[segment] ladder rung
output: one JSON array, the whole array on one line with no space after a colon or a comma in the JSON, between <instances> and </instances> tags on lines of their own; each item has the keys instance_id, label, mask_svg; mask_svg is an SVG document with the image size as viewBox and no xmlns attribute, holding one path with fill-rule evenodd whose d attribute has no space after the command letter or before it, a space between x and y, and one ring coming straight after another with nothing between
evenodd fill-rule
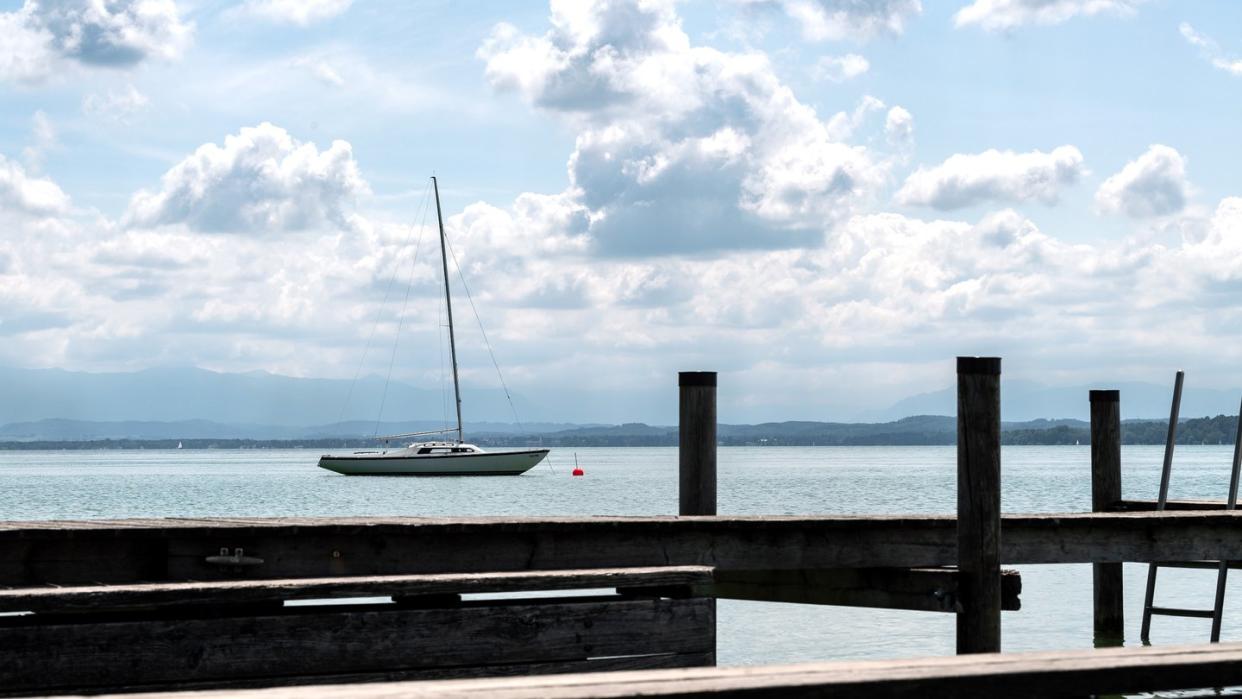
<instances>
[{"instance_id":1,"label":"ladder rung","mask_svg":"<svg viewBox=\"0 0 1242 699\"><path fill-rule=\"evenodd\" d=\"M1220 561L1199 560L1197 561L1167 561L1155 562L1155 565L1159 567L1198 569L1210 569L1215 570L1219 568Z\"/></svg>"},{"instance_id":2,"label":"ladder rung","mask_svg":"<svg viewBox=\"0 0 1242 699\"><path fill-rule=\"evenodd\" d=\"M1153 615L1158 615L1201 618L1212 619L1215 615L1214 610L1205 610L1155 607L1151 607L1148 612Z\"/></svg>"}]
</instances>

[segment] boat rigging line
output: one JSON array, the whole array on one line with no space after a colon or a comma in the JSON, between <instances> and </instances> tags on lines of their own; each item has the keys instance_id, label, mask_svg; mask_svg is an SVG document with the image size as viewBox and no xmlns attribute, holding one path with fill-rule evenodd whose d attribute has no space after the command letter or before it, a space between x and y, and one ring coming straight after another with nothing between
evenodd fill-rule
<instances>
[{"instance_id":1,"label":"boat rigging line","mask_svg":"<svg viewBox=\"0 0 1242 699\"><path fill-rule=\"evenodd\" d=\"M449 409L447 387L447 376L445 366L444 349L447 327L443 321L443 307L437 303L436 331L437 335L437 346L439 357L439 376L441 393L440 404L442 411L442 423L445 433L449 432Z\"/></svg>"},{"instance_id":2,"label":"boat rigging line","mask_svg":"<svg viewBox=\"0 0 1242 699\"><path fill-rule=\"evenodd\" d=\"M401 311L398 318L397 330L395 334L388 369L386 373L385 380L375 426L372 437L378 437L383 412L385 405L392 372L399 343L414 277L417 267L418 258L421 248L421 242L426 226L427 207L424 207L422 217L419 226L420 233L411 264Z\"/></svg>"},{"instance_id":3,"label":"boat rigging line","mask_svg":"<svg viewBox=\"0 0 1242 699\"><path fill-rule=\"evenodd\" d=\"M372 348L378 326L382 317L382 313L376 313L375 318L370 331L361 357L349 386L346 397L338 417L337 424L343 424L355 387L369 352ZM385 292L381 307L386 306L400 265L396 263L385 287ZM430 184L424 187L421 206L424 213L422 217L425 223L426 210L429 199ZM401 249L408 249L410 240L416 227L410 226L402 243ZM425 224L417 227L420 233L415 246L415 260L417 260L418 251L421 246L422 235L425 230Z\"/></svg>"},{"instance_id":4,"label":"boat rigging line","mask_svg":"<svg viewBox=\"0 0 1242 699\"><path fill-rule=\"evenodd\" d=\"M519 416L491 345L474 303L463 273L462 268L451 246L445 237L446 248L452 257L464 290L492 362L514 418L521 432L525 432L524 426Z\"/></svg>"},{"instance_id":5,"label":"boat rigging line","mask_svg":"<svg viewBox=\"0 0 1242 699\"><path fill-rule=\"evenodd\" d=\"M445 291L445 303L443 307L437 304L438 346L440 355L442 406L444 410L444 422L448 423L447 393L444 389L444 365L442 313L447 313L450 353L452 361L457 428L440 430L387 436L385 440L389 438L457 432L457 443L464 442L461 415L461 398L457 369L457 358L453 331L448 262L451 257L487 351L520 434L526 436L526 429L521 419L472 296L461 265L445 233L438 192L438 183L434 175L424 190L417 227L419 234L416 244L394 338L372 437L378 439L389 386L410 297L430 207L430 199L435 198L437 213L438 231L442 244L442 275ZM381 316L377 315L371 330L340 415L338 422L343 420L366 358L372 347ZM386 285L383 304L387 305L400 265L395 265ZM412 227L403 242L403 247L407 247L413 232Z\"/></svg>"}]
</instances>

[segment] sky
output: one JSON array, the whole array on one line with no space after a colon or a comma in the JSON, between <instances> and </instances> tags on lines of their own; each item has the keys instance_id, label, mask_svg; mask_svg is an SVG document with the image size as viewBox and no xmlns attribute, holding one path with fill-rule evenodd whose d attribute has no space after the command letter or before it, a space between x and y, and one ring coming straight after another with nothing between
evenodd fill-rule
<instances>
[{"instance_id":1,"label":"sky","mask_svg":"<svg viewBox=\"0 0 1242 699\"><path fill-rule=\"evenodd\" d=\"M1187 386L1242 387L1242 186L1235 175L1242 158L1242 3L1157 0L584 0L541 2L385 2L381 0L3 0L0 17L0 366L103 372L174 366L326 378L379 374L428 388L445 385L446 363L431 175L439 177L446 232L460 273L452 271L463 384L491 389L503 382L545 419L617 422L670 414L679 370L720 371L722 420L846 419L952 383L955 355L1001 355L1006 377L1052 385L1168 380L1175 369L1187 369Z\"/></svg>"}]
</instances>

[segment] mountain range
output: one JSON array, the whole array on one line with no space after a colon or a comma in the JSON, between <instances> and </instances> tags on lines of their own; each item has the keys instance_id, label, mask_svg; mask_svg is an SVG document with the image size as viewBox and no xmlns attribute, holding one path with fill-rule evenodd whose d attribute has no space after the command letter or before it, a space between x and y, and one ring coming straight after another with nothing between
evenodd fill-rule
<instances>
[{"instance_id":1,"label":"mountain range","mask_svg":"<svg viewBox=\"0 0 1242 699\"><path fill-rule=\"evenodd\" d=\"M336 437L363 438L373 435L436 429L447 424L452 402L441 392L369 375L356 380L298 378L261 372L224 373L195 368L159 368L127 373L91 373L60 370L0 368L4 399L0 404L0 440L183 439L306 439ZM743 425L727 401L720 404L721 435L745 439L761 433L790 435L832 433L860 439L879 430L892 433L891 423L902 422L901 432L938 432L947 427L929 422L948 418L910 416L952 416L955 412L955 390L948 388L907 397L882 410L860 410L853 421L789 421ZM618 426L587 420L570 421L544 406L532 406L519 394L513 395L513 407L503 391L465 388L467 434L482 435L576 433L585 439L594 430L639 437L644 429L651 435L670 429L637 422L672 423L676 417L661 415L635 415L632 423ZM1010 379L1002 386L1002 414L1008 423L1026 423L1047 418L1059 421L1027 429L1042 429L1088 418L1087 386L1052 387ZM1171 387L1144 383L1116 383L1098 387L1120 389L1124 419L1167 419ZM1237 413L1238 391L1197 387L1188 380L1181 413L1184 418ZM538 420L520 424L514 415L536 415ZM667 401L675 408L675 393Z\"/></svg>"},{"instance_id":2,"label":"mountain range","mask_svg":"<svg viewBox=\"0 0 1242 699\"><path fill-rule=\"evenodd\" d=\"M95 373L60 370L0 368L4 399L0 401L0 424L51 419L94 421L177 421L204 420L227 424L296 427L354 421L371 422L445 421L444 416L452 414L451 402L441 391L419 388L371 375L356 380L301 378L277 375L265 372L224 373L195 368L156 368L133 372ZM494 422L515 422L514 416L503 391L465 389L462 396L475 420ZM520 395L513 398L519 415L529 412Z\"/></svg>"},{"instance_id":3,"label":"mountain range","mask_svg":"<svg viewBox=\"0 0 1242 699\"><path fill-rule=\"evenodd\" d=\"M0 449L181 448L208 448L373 447L377 442L374 423L341 423L305 429L226 425L206 421L101 423L55 420L8 425L0 430ZM885 423L833 423L802 421L750 425L718 424L718 441L723 446L953 445L957 438L956 418L945 416L916 416ZM677 426L637 424L580 426L540 423L525 426L480 424L467 425L467 440L483 446L538 445L552 447L631 447L676 446L680 435ZM1089 424L1076 419L1002 422L1002 443L1014 445L1087 445L1091 439ZM1176 434L1180 444L1232 444L1237 433L1237 416L1223 416L1183 419ZM1163 444L1167 436L1166 420L1125 420L1120 427L1123 444Z\"/></svg>"},{"instance_id":4,"label":"mountain range","mask_svg":"<svg viewBox=\"0 0 1242 699\"><path fill-rule=\"evenodd\" d=\"M0 442L67 442L135 440L225 440L278 441L371 440L374 436L442 428L442 423L398 423L344 422L306 427L220 423L204 420L166 421L92 421L49 419L0 425ZM944 416L916 416L886 423L836 423L805 421L753 424L718 424L718 438L729 444L764 444L939 443L953 438L956 433L956 418ZM678 426L629 423L618 425L581 425L562 423L466 423L465 430L470 440L484 444L504 444L520 438L536 438L561 445L650 445L677 444ZM1086 432L1089 424L1076 420L1041 420L1003 424L1004 431L1040 431L1059 427Z\"/></svg>"},{"instance_id":5,"label":"mountain range","mask_svg":"<svg viewBox=\"0 0 1242 699\"><path fill-rule=\"evenodd\" d=\"M1092 389L1117 389L1121 395L1121 412L1123 419L1168 419L1173 384L1171 375L1168 385L1134 382L1112 382L1106 384L1052 387L1022 380L1005 380L1002 384L1002 415L1006 421L1027 421L1045 418L1069 418L1086 420L1089 416L1088 391ZM956 389L952 387L915 395L898 401L884 410L860 412L858 420L871 422L890 421L913 415L954 415L956 411ZM1185 417L1191 417L1238 414L1242 390L1198 386L1188 377L1183 395L1180 414Z\"/></svg>"}]
</instances>

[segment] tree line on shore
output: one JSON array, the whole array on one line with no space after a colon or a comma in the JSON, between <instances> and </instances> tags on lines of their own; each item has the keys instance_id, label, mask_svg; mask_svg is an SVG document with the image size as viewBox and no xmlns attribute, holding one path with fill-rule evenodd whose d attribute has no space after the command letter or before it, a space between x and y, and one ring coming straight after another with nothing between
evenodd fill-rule
<instances>
[{"instance_id":1,"label":"tree line on shore","mask_svg":"<svg viewBox=\"0 0 1242 699\"><path fill-rule=\"evenodd\" d=\"M721 427L717 439L722 446L917 446L952 445L957 441L954 418L923 416L880 425L806 422ZM300 448L334 450L377 447L382 443L372 438L246 439L113 439L14 441L0 442L1 450L178 449L279 449ZM678 445L677 428L660 428L643 425L565 431L535 435L490 434L471 437L470 441L484 447L533 446L559 447L665 447ZM1008 424L1002 432L1003 445L1085 445L1090 443L1089 424L1071 419L1053 424L1047 421ZM1178 444L1233 444L1237 430L1238 416L1220 415L1179 421L1177 436ZM1164 444L1167 433L1167 422L1156 420L1134 420L1121 423L1122 444Z\"/></svg>"}]
</instances>

